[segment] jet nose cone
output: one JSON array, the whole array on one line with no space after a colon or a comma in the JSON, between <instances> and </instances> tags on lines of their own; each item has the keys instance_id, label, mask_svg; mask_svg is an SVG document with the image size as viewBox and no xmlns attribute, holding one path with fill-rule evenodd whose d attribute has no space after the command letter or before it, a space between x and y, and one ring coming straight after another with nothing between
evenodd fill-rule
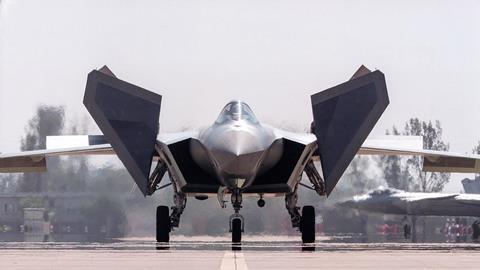
<instances>
[{"instance_id":1,"label":"jet nose cone","mask_svg":"<svg viewBox=\"0 0 480 270\"><path fill-rule=\"evenodd\" d=\"M211 152L222 172L233 177L248 178L254 174L263 152L265 149L261 146L253 135L247 132L241 132L237 131L235 132L226 132L219 139L211 150Z\"/></svg>"},{"instance_id":2,"label":"jet nose cone","mask_svg":"<svg viewBox=\"0 0 480 270\"><path fill-rule=\"evenodd\" d=\"M232 131L228 132L225 132L218 140L212 150L212 152L221 153L226 153L235 156L239 156L256 152L261 151L262 147L256 139L254 135L248 132L242 131Z\"/></svg>"},{"instance_id":3,"label":"jet nose cone","mask_svg":"<svg viewBox=\"0 0 480 270\"><path fill-rule=\"evenodd\" d=\"M259 124L255 124L245 121L230 122L220 124L215 124L200 135L200 139L205 147L208 151L216 174L217 174L224 185L233 186L227 182L233 181L246 183L242 187L250 185L254 180L257 173L261 173L262 169L266 168L282 154L283 147L280 143L276 145L275 151L267 151L275 140L275 135L272 130ZM280 152L277 148L281 148ZM270 154L270 162L268 158Z\"/></svg>"}]
</instances>

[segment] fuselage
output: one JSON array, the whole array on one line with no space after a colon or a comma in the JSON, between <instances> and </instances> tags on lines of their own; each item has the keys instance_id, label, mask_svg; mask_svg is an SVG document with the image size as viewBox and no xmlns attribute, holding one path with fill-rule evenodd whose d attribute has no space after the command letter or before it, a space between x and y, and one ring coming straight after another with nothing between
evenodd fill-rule
<instances>
[{"instance_id":1,"label":"fuselage","mask_svg":"<svg viewBox=\"0 0 480 270\"><path fill-rule=\"evenodd\" d=\"M273 167L281 157L283 149L281 140L277 140L274 130L269 126L263 125L259 122L248 105L240 101L232 101L225 106L214 124L200 132L198 136L198 141L191 141L190 150L193 158L198 165L203 169L218 178L221 184L230 188L245 188L252 184L256 176L260 175L267 170Z\"/></svg>"}]
</instances>

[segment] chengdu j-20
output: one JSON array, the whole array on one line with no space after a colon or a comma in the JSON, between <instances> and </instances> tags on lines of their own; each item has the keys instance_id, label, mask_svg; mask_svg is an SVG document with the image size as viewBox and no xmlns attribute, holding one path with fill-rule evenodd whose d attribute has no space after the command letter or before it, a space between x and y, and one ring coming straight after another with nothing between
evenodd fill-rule
<instances>
[{"instance_id":1,"label":"chengdu j-20","mask_svg":"<svg viewBox=\"0 0 480 270\"><path fill-rule=\"evenodd\" d=\"M303 174L310 180L312 187L320 196L329 195L356 154L409 155L420 155L424 157L424 170L450 172L480 172L480 157L420 149L412 149L384 143L364 143L367 137L389 103L384 74L378 70L372 72L362 66L349 81L310 96L313 118L310 133L300 134L283 131L261 123L247 104L240 101L229 102L212 125L202 130L172 134L159 134L159 118L162 96L119 79L106 67L89 73L84 98L84 104L104 135L86 136L47 137L47 149L13 154L0 154L0 172L46 171L46 158L50 156L81 154L114 154L118 156L143 194L152 195L157 190L171 185L174 192L173 207L157 206L156 239L160 242L168 242L171 230L179 226L180 218L186 206L187 197L194 197L200 200L217 196L221 206L225 207L225 197L229 195L234 212L230 218L229 224L233 242L240 242L245 220L240 214L243 198L248 195L258 198L259 208L265 204L264 197L272 196L284 196L287 210L291 218L292 226L299 229L304 243L315 242L315 211L313 206L297 207L297 194ZM162 183L165 174L169 176L170 183Z\"/></svg>"}]
</instances>

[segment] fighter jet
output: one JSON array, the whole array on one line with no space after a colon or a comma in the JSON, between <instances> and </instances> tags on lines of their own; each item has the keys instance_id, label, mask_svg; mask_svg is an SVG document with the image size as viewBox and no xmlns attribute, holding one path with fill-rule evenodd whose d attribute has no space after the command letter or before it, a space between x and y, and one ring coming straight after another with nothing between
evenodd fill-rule
<instances>
[{"instance_id":1,"label":"fighter jet","mask_svg":"<svg viewBox=\"0 0 480 270\"><path fill-rule=\"evenodd\" d=\"M380 188L367 194L355 196L350 200L340 203L340 206L352 208L369 212L398 215L413 216L465 216L480 217L480 195L474 194L459 194L437 193L406 192L401 190Z\"/></svg>"},{"instance_id":2,"label":"fighter jet","mask_svg":"<svg viewBox=\"0 0 480 270\"><path fill-rule=\"evenodd\" d=\"M301 209L297 204L297 193L302 175L306 175L315 191L321 196L329 196L355 154L410 155L424 155L424 169L457 172L480 172L480 157L419 149L414 149L372 142L362 145L389 103L384 74L378 70L372 72L363 66L348 81L311 96L313 119L310 133L300 134L283 131L260 122L246 102L235 100L227 103L211 126L198 130L173 134L159 134L159 118L162 96L119 79L106 66L88 74L84 99L84 104L104 135L47 137L47 149L27 152L0 155L0 172L46 171L46 157L61 155L109 154L117 155L143 194L149 196L170 184L174 190L173 207L157 206L156 239L160 242L168 242L171 230L179 226L181 215L186 207L187 197L202 199L217 197L221 208L226 206L225 196L229 196L234 212L228 221L233 243L239 243L244 229L244 219L240 214L244 195L258 198L259 208L265 204L264 196L284 196L286 208L291 218L292 226L300 230L303 243L315 242L315 208L309 204ZM168 175L169 183L162 183L164 174Z\"/></svg>"}]
</instances>

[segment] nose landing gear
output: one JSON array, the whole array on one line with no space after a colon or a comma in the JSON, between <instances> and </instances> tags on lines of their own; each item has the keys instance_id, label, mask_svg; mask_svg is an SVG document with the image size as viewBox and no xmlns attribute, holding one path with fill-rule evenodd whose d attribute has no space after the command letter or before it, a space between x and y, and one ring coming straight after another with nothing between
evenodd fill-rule
<instances>
[{"instance_id":1,"label":"nose landing gear","mask_svg":"<svg viewBox=\"0 0 480 270\"><path fill-rule=\"evenodd\" d=\"M242 199L242 195L240 191L240 189L234 189L231 196L231 200L235 213L230 216L230 220L229 224L230 226L230 231L232 234L232 243L240 243L241 241L241 237L242 233L244 230L244 220L243 216L239 214L239 212L242 206L241 207Z\"/></svg>"}]
</instances>

